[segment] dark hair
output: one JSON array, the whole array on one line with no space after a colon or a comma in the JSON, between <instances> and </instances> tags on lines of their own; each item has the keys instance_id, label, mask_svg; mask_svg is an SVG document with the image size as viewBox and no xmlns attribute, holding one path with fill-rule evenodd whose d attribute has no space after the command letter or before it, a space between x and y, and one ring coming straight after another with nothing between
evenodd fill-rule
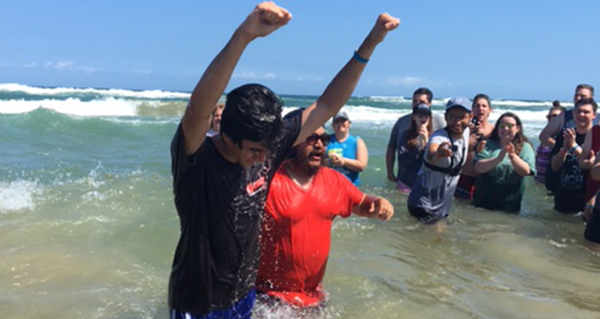
<instances>
[{"instance_id":1,"label":"dark hair","mask_svg":"<svg viewBox=\"0 0 600 319\"><path fill-rule=\"evenodd\" d=\"M415 122L414 117L417 114L412 114L411 116L411 120L409 128L409 131L407 135L407 139L406 144L405 144L408 149L412 149L414 147L418 144L418 139L419 133L416 126ZM427 128L430 137L433 130L432 127L432 120L433 122L432 114L428 114L430 119L428 123Z\"/></svg>"},{"instance_id":2,"label":"dark hair","mask_svg":"<svg viewBox=\"0 0 600 319\"><path fill-rule=\"evenodd\" d=\"M501 121L504 117L510 117L516 120L517 126L519 130L513 139L512 144L514 145L516 154L520 154L524 143L528 143L531 145L529 141L525 136L523 132L523 128L522 123L519 117L515 114L511 112L507 112L502 114L497 121L495 126L489 138L490 140L494 140L499 141L499 136L498 132Z\"/></svg>"},{"instance_id":3,"label":"dark hair","mask_svg":"<svg viewBox=\"0 0 600 319\"><path fill-rule=\"evenodd\" d=\"M426 95L429 103L432 103L433 98L433 94L431 90L427 88L423 87L419 87L413 94L413 98L416 95Z\"/></svg>"},{"instance_id":4,"label":"dark hair","mask_svg":"<svg viewBox=\"0 0 600 319\"><path fill-rule=\"evenodd\" d=\"M588 84L582 84L584 83L577 85L575 92L576 90L576 92L581 89L586 89L590 90L592 98L594 95L594 90L593 86L592 86Z\"/></svg>"},{"instance_id":5,"label":"dark hair","mask_svg":"<svg viewBox=\"0 0 600 319\"><path fill-rule=\"evenodd\" d=\"M593 106L593 108L594 114L597 110L598 106L595 100L590 98L588 99L584 99L577 101L575 105L575 109L576 109L583 105L588 105L588 104Z\"/></svg>"},{"instance_id":6,"label":"dark hair","mask_svg":"<svg viewBox=\"0 0 600 319\"><path fill-rule=\"evenodd\" d=\"M556 100L554 100L552 104L554 106L551 108L556 108L561 107L560 101Z\"/></svg>"},{"instance_id":7,"label":"dark hair","mask_svg":"<svg viewBox=\"0 0 600 319\"><path fill-rule=\"evenodd\" d=\"M239 87L230 92L227 96L226 105L222 115L221 126L221 132L228 136L232 141L240 146L242 140L248 140L269 147L272 142L282 128L282 121L281 114L283 103L276 94L266 87L259 84L248 84Z\"/></svg>"},{"instance_id":8,"label":"dark hair","mask_svg":"<svg viewBox=\"0 0 600 319\"><path fill-rule=\"evenodd\" d=\"M485 94L481 93L479 94L478 94L473 98L472 107L474 106L477 101L477 100L482 98L485 99L488 103L488 105L491 109L491 101L489 96Z\"/></svg>"}]
</instances>

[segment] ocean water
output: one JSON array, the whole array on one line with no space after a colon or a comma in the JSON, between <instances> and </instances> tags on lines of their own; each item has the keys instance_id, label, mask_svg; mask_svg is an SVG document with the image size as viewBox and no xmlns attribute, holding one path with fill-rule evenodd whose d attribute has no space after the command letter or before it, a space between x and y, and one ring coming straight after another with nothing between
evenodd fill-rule
<instances>
[{"instance_id":1,"label":"ocean water","mask_svg":"<svg viewBox=\"0 0 600 319\"><path fill-rule=\"evenodd\" d=\"M111 89L39 88L13 84L0 84L0 318L164 318L168 317L167 282L180 225L173 204L170 170L169 144L189 97L189 93ZM449 220L441 228L422 225L407 215L406 195L399 194L385 177L385 151L390 130L398 117L410 111L410 99L402 97L353 97L345 107L353 121L351 131L365 140L369 150L369 165L361 177L363 191L384 196L395 205L395 216L388 222L352 217L335 221L330 255L324 286L330 295L326 312L322 317L341 318L600 318L600 257L581 239L584 227L580 216L564 216L552 210L552 199L546 196L544 188L530 179L520 215L474 209L466 203L455 202ZM537 147L537 135L545 124L545 115L552 101L494 100L492 120L508 109L518 114L524 122L526 134ZM306 107L316 99L311 96L282 96L287 112L297 107ZM434 110L442 111L445 99L434 101ZM265 317L292 318L289 314L281 313Z\"/></svg>"}]
</instances>

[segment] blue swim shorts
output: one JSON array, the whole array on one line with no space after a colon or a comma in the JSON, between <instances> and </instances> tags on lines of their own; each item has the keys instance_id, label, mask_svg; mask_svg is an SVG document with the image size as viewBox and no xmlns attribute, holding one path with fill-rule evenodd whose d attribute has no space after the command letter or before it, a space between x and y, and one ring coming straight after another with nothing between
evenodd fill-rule
<instances>
[{"instance_id":1,"label":"blue swim shorts","mask_svg":"<svg viewBox=\"0 0 600 319\"><path fill-rule=\"evenodd\" d=\"M250 319L252 311L256 298L256 292L257 291L253 290L245 296L230 308L227 309L214 311L207 314L200 315L191 313L180 312L174 309L171 309L171 319Z\"/></svg>"}]
</instances>

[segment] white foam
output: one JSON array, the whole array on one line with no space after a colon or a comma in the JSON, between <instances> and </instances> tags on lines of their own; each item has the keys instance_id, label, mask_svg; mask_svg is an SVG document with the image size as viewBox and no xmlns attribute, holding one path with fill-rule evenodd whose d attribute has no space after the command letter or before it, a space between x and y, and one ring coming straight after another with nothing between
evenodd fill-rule
<instances>
[{"instance_id":1,"label":"white foam","mask_svg":"<svg viewBox=\"0 0 600 319\"><path fill-rule=\"evenodd\" d=\"M23 209L33 210L35 206L33 200L33 196L42 192L36 182L24 180L17 180L9 183L5 182L0 182L0 213L11 211L25 210Z\"/></svg>"},{"instance_id":2,"label":"white foam","mask_svg":"<svg viewBox=\"0 0 600 319\"><path fill-rule=\"evenodd\" d=\"M141 98L155 99L174 98L189 99L191 93L177 92L173 92L158 90L153 90L137 91L121 89L106 89L84 88L75 88L63 87L49 88L33 87L25 85L12 83L6 83L4 84L0 84L0 91L13 92L23 92L34 95L47 95L49 96L61 94L72 94L76 93L83 94L93 94L118 97Z\"/></svg>"},{"instance_id":3,"label":"white foam","mask_svg":"<svg viewBox=\"0 0 600 319\"><path fill-rule=\"evenodd\" d=\"M85 102L75 98L71 98L64 100L47 99L39 101L11 100L0 101L0 114L17 114L30 112L39 108L49 109L59 113L82 116L136 116L136 107L140 102L112 98L110 97L102 100L94 100Z\"/></svg>"}]
</instances>

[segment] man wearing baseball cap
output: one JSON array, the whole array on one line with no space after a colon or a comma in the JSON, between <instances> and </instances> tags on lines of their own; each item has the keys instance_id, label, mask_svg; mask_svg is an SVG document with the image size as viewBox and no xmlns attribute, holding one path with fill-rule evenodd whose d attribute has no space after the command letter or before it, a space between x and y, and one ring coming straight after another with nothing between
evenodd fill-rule
<instances>
[{"instance_id":1,"label":"man wearing baseball cap","mask_svg":"<svg viewBox=\"0 0 600 319\"><path fill-rule=\"evenodd\" d=\"M333 117L332 124L334 132L331 136L331 141L327 148L328 163L331 167L345 176L356 186L360 185L359 173L363 171L366 167L368 162L368 152L365 142L358 136L350 135L351 122L347 112L342 110Z\"/></svg>"},{"instance_id":2,"label":"man wearing baseball cap","mask_svg":"<svg viewBox=\"0 0 600 319\"><path fill-rule=\"evenodd\" d=\"M462 168L467 162L469 142L469 124L472 118L471 109L471 104L468 98L462 97L454 97L447 101L445 112L446 127L433 133L425 149L425 158L407 202L409 213L424 223L432 224L448 216L450 208Z\"/></svg>"}]
</instances>

